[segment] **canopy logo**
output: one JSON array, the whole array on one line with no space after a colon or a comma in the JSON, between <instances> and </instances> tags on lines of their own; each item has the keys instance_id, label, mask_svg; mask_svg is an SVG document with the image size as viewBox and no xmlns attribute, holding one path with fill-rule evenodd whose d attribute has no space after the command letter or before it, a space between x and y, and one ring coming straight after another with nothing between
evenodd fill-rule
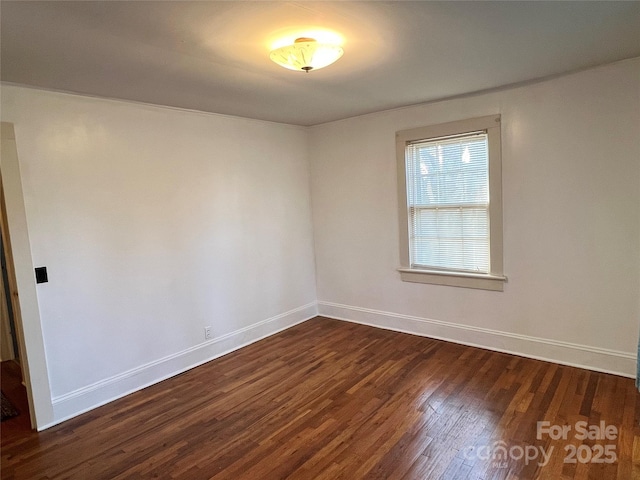
<instances>
[{"instance_id":1,"label":"canopy logo","mask_svg":"<svg viewBox=\"0 0 640 480\"><path fill-rule=\"evenodd\" d=\"M509 460L522 461L527 465L532 461L536 461L539 466L545 466L549 461L554 448L552 445L546 450L541 446L537 447L532 445L521 446L517 445L509 447L504 441L497 441L491 445L475 447L474 446L466 447L463 452L465 459L491 460L494 468L506 468L508 464Z\"/></svg>"},{"instance_id":2,"label":"canopy logo","mask_svg":"<svg viewBox=\"0 0 640 480\"><path fill-rule=\"evenodd\" d=\"M565 456L564 463L613 463L617 461L615 441L618 437L618 430L616 426L606 424L603 420L597 424L589 424L585 421L579 421L573 425L560 425L552 424L548 421L537 421L536 436L537 440L549 439L554 442L563 441L568 442L564 447ZM465 459L477 459L485 461L491 461L494 468L506 468L510 461L523 462L527 465L535 461L538 466L547 466L554 452L555 445L544 446L526 445L522 446L518 445L510 446L505 442L501 440L488 445L466 447L463 452ZM614 443L605 444L592 443L596 441L609 441ZM580 443L587 440L590 445Z\"/></svg>"}]
</instances>

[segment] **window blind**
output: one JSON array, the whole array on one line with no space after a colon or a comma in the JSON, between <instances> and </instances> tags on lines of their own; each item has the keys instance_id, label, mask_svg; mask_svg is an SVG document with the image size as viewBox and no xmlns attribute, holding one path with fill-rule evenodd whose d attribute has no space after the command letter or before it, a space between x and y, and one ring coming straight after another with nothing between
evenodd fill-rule
<instances>
[{"instance_id":1,"label":"window blind","mask_svg":"<svg viewBox=\"0 0 640 480\"><path fill-rule=\"evenodd\" d=\"M489 273L490 269L488 140L486 132L474 132L461 135L410 142L406 148L406 165L409 227L410 259L412 267L450 270L480 273Z\"/></svg>"}]
</instances>

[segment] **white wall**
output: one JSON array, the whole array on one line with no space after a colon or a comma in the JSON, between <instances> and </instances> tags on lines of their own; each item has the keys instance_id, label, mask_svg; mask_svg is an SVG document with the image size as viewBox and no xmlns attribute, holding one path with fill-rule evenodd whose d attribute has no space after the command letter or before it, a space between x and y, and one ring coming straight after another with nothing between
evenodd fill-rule
<instances>
[{"instance_id":1,"label":"white wall","mask_svg":"<svg viewBox=\"0 0 640 480\"><path fill-rule=\"evenodd\" d=\"M14 123L33 264L48 267L49 283L36 286L54 411L54 423L310 317L316 314L312 231L309 194L308 135L305 129L286 125L77 96L2 85L2 120ZM212 326L213 340L205 342L204 326Z\"/></svg>"},{"instance_id":2,"label":"white wall","mask_svg":"<svg viewBox=\"0 0 640 480\"><path fill-rule=\"evenodd\" d=\"M472 344L633 376L640 312L640 62L639 58L518 88L363 116L311 128L312 191L319 312L325 315ZM504 266L509 280L503 293L401 282L396 269L399 265L395 146L394 133L399 130L498 113L502 115L504 238Z\"/></svg>"}]
</instances>

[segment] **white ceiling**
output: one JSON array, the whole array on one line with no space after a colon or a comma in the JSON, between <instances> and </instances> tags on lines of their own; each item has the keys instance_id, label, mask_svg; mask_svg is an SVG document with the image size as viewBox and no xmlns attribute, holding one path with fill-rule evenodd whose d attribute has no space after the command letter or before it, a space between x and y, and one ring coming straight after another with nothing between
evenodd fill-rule
<instances>
[{"instance_id":1,"label":"white ceiling","mask_svg":"<svg viewBox=\"0 0 640 480\"><path fill-rule=\"evenodd\" d=\"M371 112L450 97L568 72L640 55L640 2L451 2L405 1L265 2L225 1L193 2L171 1L16 2L3 0L0 4L1 26L1 77L3 81L65 91L165 105L301 125L312 125ZM293 34L305 28L327 28L343 35L344 56L334 65L308 74L283 69L269 60L270 43L281 34Z\"/></svg>"}]
</instances>

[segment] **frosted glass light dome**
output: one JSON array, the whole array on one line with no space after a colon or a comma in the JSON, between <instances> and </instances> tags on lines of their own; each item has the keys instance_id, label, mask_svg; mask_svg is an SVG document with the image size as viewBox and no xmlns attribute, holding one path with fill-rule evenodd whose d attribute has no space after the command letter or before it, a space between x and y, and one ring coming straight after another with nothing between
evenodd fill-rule
<instances>
[{"instance_id":1,"label":"frosted glass light dome","mask_svg":"<svg viewBox=\"0 0 640 480\"><path fill-rule=\"evenodd\" d=\"M343 50L340 46L324 43L320 43L311 38L298 38L291 44L271 51L270 56L271 60L285 68L298 71L305 71L307 72L325 67L337 61L343 54Z\"/></svg>"}]
</instances>

